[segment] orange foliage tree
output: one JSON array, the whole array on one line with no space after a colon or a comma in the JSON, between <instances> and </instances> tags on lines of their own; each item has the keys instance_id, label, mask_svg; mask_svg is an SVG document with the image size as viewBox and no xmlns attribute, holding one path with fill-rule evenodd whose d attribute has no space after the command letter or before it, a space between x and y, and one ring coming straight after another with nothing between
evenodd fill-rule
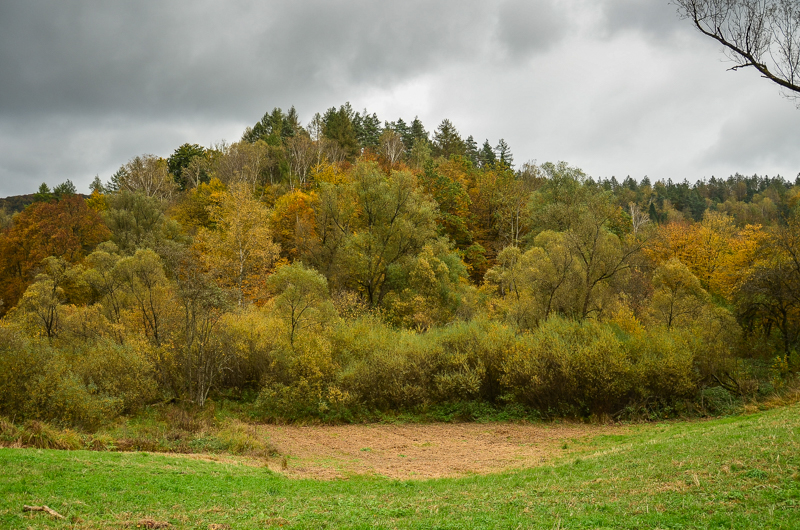
<instances>
[{"instance_id":1,"label":"orange foliage tree","mask_svg":"<svg viewBox=\"0 0 800 530\"><path fill-rule=\"evenodd\" d=\"M308 251L310 243L316 239L316 215L313 207L317 200L317 194L313 192L308 193L298 190L294 190L280 197L276 202L270 217L270 224L274 241L280 245L282 257L294 259Z\"/></svg>"},{"instance_id":2,"label":"orange foliage tree","mask_svg":"<svg viewBox=\"0 0 800 530\"><path fill-rule=\"evenodd\" d=\"M0 298L4 302L0 307L0 316L16 304L27 287L33 280L43 260L51 255L72 263L76 263L83 259L96 245L110 237L110 232L96 211L89 208L83 198L76 195L66 197L59 201L35 203L15 217L13 224L0 235Z\"/></svg>"},{"instance_id":3,"label":"orange foliage tree","mask_svg":"<svg viewBox=\"0 0 800 530\"><path fill-rule=\"evenodd\" d=\"M673 222L659 227L659 235L647 249L647 253L657 264L661 264L673 258L680 259L698 279L705 289L730 297L737 286L741 282L747 268L755 258L755 253L764 234L760 226L748 225L741 229L737 228L732 217L724 213L707 211L701 223Z\"/></svg>"}]
</instances>

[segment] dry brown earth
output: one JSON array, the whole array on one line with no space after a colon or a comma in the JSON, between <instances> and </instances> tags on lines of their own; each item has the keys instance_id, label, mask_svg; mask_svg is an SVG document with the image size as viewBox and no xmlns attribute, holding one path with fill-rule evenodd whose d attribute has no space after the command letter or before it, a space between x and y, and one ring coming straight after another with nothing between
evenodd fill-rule
<instances>
[{"instance_id":1,"label":"dry brown earth","mask_svg":"<svg viewBox=\"0 0 800 530\"><path fill-rule=\"evenodd\" d=\"M462 424L307 426L263 426L258 429L287 460L280 471L290 477L303 478L332 479L364 474L377 475L400 479L449 477L499 472L504 470L537 466L565 455L576 446L585 449L591 445L591 439L598 435L622 433L626 427L573 424L487 424L466 423Z\"/></svg>"}]
</instances>

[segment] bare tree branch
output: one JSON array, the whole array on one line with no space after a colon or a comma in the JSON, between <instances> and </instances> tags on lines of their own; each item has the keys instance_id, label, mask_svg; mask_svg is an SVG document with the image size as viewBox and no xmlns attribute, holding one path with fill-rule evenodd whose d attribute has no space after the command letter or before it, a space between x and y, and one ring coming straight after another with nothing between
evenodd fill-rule
<instances>
[{"instance_id":1,"label":"bare tree branch","mask_svg":"<svg viewBox=\"0 0 800 530\"><path fill-rule=\"evenodd\" d=\"M763 77L783 87L785 96L794 99L800 98L800 4L795 0L674 0L680 16L691 21L700 32L722 44L726 54L736 65L730 69L755 68Z\"/></svg>"}]
</instances>

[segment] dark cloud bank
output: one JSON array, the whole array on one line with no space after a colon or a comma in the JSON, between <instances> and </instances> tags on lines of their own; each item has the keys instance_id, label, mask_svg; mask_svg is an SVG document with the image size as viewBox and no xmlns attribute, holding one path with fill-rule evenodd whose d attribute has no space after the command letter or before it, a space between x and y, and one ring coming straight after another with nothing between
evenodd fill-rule
<instances>
[{"instance_id":1,"label":"dark cloud bank","mask_svg":"<svg viewBox=\"0 0 800 530\"><path fill-rule=\"evenodd\" d=\"M285 2L238 1L116 2L81 0L69 2L33 1L0 3L0 195L32 192L43 180L53 184L69 178L84 188L96 173L103 178L134 155L149 152L165 156L181 143L239 139L242 129L274 106L297 106L303 118L349 99L356 108L380 100L379 117L395 120L400 109L417 109L430 129L446 116L481 128L464 134L506 136L519 162L528 158L551 159L564 153L578 157L569 161L581 165L581 152L592 153L592 145L568 145L573 134L560 132L565 147L546 152L548 135L537 131L561 127L557 119L533 126L516 109L533 108L523 94L536 92L538 105L581 108L581 101L564 100L565 88L552 76L542 77L540 63L580 64L573 54L623 38L637 46L686 53L687 41L707 54L713 47L694 37L667 3L638 0L552 2L545 0L406 2L329 1ZM800 167L799 156L782 144L772 153L770 140L758 140L760 160L770 159L770 167ZM746 115L735 119L720 117L719 134L741 139L750 123ZM392 100L396 87L418 82L430 101ZM713 137L706 151L691 154L707 168L727 152ZM798 139L797 133L780 136L800 118L800 113L778 121L770 137ZM583 114L586 130L603 129L593 112ZM586 78L587 97L603 80ZM751 159L734 150L739 164L749 168ZM459 106L456 102L479 98L482 105ZM610 64L626 60L618 54L605 58ZM721 69L712 53L708 67ZM631 152L631 167L643 166ZM787 115L795 112L790 104L782 103ZM603 155L587 155L587 164ZM436 101L450 101L437 109Z\"/></svg>"}]
</instances>

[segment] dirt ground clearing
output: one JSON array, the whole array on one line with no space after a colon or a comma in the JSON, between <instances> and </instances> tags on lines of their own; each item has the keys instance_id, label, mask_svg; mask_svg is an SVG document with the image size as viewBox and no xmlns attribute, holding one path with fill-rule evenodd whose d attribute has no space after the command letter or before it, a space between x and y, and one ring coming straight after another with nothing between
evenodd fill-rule
<instances>
[{"instance_id":1,"label":"dirt ground clearing","mask_svg":"<svg viewBox=\"0 0 800 530\"><path fill-rule=\"evenodd\" d=\"M565 454L578 442L583 446L595 436L603 434L621 434L625 427L613 426L526 424L464 424L310 426L262 426L263 433L277 450L287 458L287 468L280 471L288 476L299 478L333 479L362 474L377 475L400 479L449 477L498 472L508 469L534 467Z\"/></svg>"}]
</instances>

